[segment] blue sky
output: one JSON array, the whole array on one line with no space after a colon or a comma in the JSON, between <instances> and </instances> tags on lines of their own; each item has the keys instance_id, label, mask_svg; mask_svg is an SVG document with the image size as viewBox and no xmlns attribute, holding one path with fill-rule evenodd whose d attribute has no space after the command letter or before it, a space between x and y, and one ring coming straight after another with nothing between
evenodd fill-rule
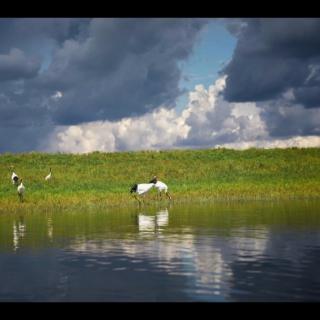
<instances>
[{"instance_id":1,"label":"blue sky","mask_svg":"<svg viewBox=\"0 0 320 320\"><path fill-rule=\"evenodd\" d=\"M210 85L218 78L218 73L221 69L232 57L233 52L236 45L236 38L229 33L221 20L214 20L207 25L206 25L200 34L196 42L193 52L188 59L180 64L183 76L180 82L180 88L189 91L193 90L196 85L201 84L207 88ZM188 99L188 92L177 99L177 105L176 109L180 111L186 106Z\"/></svg>"}]
</instances>

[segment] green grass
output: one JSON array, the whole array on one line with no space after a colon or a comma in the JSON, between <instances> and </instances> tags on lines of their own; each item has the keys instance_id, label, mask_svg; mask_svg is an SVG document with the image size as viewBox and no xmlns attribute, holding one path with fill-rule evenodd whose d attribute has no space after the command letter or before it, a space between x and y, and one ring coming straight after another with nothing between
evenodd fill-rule
<instances>
[{"instance_id":1,"label":"green grass","mask_svg":"<svg viewBox=\"0 0 320 320\"><path fill-rule=\"evenodd\" d=\"M159 179L167 183L175 202L223 200L251 200L264 199L319 198L320 192L320 148L311 148L305 149L292 148L288 149L252 149L241 151L223 149L125 152L113 153L103 153L97 152L81 155L34 153L12 154L7 153L0 155L0 211L17 210L22 207L31 209L38 208L44 209L78 207L131 205L136 202L129 193L132 184L147 182L153 175L157 175ZM24 203L20 203L15 188L11 182L11 173L9 169L12 164L18 176L23 178L26 191ZM53 178L48 183L43 179L49 172L51 166L53 173ZM149 197L154 198L156 193L154 189Z\"/></svg>"}]
</instances>

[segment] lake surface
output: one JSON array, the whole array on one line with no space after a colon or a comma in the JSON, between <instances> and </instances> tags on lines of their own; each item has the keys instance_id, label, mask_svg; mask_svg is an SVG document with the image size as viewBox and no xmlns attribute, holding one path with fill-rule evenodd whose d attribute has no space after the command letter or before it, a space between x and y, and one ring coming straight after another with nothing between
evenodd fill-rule
<instances>
[{"instance_id":1,"label":"lake surface","mask_svg":"<svg viewBox=\"0 0 320 320\"><path fill-rule=\"evenodd\" d=\"M218 302L233 301L320 301L320 201L288 201L284 202L241 202L227 203L219 202L208 205L165 205L126 209L93 210L74 212L40 212L0 215L0 301L200 301Z\"/></svg>"}]
</instances>

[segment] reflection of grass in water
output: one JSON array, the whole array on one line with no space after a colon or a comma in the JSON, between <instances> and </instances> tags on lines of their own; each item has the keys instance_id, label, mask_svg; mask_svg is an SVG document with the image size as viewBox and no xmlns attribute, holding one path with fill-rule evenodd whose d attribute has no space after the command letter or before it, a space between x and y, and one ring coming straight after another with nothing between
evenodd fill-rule
<instances>
[{"instance_id":1,"label":"reflection of grass in water","mask_svg":"<svg viewBox=\"0 0 320 320\"><path fill-rule=\"evenodd\" d=\"M320 225L319 209L320 205L320 200L290 201L281 200L281 201L235 201L227 203L221 201L207 204L190 204L183 205L175 204L168 208L167 222L161 226L156 226L155 222L160 212L166 209L161 206L149 206L141 209L129 207L119 207L103 209L92 208L81 210L68 210L52 212L39 210L27 213L0 214L0 250L11 250L13 242L13 223L18 231L18 238L19 246L33 248L57 246L69 244L83 244L94 240L92 245L100 240L107 239L111 241L128 240L127 245L135 243L139 234L148 233L149 238L159 238L160 233L166 239L170 239L170 235L178 239L186 240L195 235L207 233L229 238L235 236L265 238L270 230L277 232L284 230L290 231L305 230L318 232ZM143 229L139 224L139 215L149 218L155 223L149 230ZM25 226L22 235L21 226Z\"/></svg>"},{"instance_id":2,"label":"reflection of grass in water","mask_svg":"<svg viewBox=\"0 0 320 320\"><path fill-rule=\"evenodd\" d=\"M32 153L24 154L4 154L0 156L0 211L16 210L22 207L26 209L42 208L43 210L51 208L78 208L132 205L136 202L130 195L129 191L132 184L146 182L154 175L168 184L170 193L173 195L175 203L192 201L203 202L214 200L227 200L313 198L319 197L320 185L320 148L299 149L298 148L265 150L253 149L242 151L221 149L215 150L184 150L153 152L154 151L107 153L94 152L90 154L80 155ZM11 173L8 169L10 165L14 165L16 173L23 178L26 188L25 203L19 203L15 187L12 186L10 179ZM147 197L149 203L154 202L156 193L154 189ZM46 182L44 178L49 172L49 167L52 167L52 179Z\"/></svg>"}]
</instances>

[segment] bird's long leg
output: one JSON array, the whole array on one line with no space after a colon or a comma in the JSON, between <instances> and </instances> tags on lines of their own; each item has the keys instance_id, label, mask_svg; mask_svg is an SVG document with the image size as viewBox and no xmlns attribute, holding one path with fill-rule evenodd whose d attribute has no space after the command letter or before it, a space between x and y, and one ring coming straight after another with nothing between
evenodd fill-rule
<instances>
[{"instance_id":1,"label":"bird's long leg","mask_svg":"<svg viewBox=\"0 0 320 320\"><path fill-rule=\"evenodd\" d=\"M172 200L172 198L168 192L165 193L166 195L169 199L170 200Z\"/></svg>"},{"instance_id":2,"label":"bird's long leg","mask_svg":"<svg viewBox=\"0 0 320 320\"><path fill-rule=\"evenodd\" d=\"M142 196L143 205L144 204L146 203L145 196L146 198L146 194L145 192Z\"/></svg>"},{"instance_id":3,"label":"bird's long leg","mask_svg":"<svg viewBox=\"0 0 320 320\"><path fill-rule=\"evenodd\" d=\"M137 196L138 195L134 194L134 198L138 201L139 205L141 205L141 201L140 200Z\"/></svg>"},{"instance_id":4,"label":"bird's long leg","mask_svg":"<svg viewBox=\"0 0 320 320\"><path fill-rule=\"evenodd\" d=\"M142 201L138 198L140 197L137 197L138 202L139 204L139 208L141 208Z\"/></svg>"}]
</instances>

